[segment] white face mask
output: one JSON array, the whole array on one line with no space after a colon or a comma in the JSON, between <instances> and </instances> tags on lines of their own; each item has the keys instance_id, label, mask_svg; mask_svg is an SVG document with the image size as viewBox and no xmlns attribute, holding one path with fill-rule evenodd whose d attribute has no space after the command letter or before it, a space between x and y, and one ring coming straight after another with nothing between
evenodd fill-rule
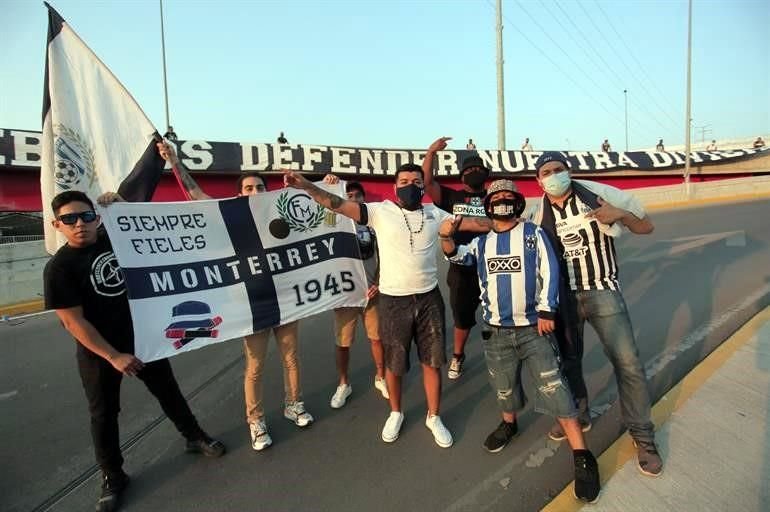
<instances>
[{"instance_id":1,"label":"white face mask","mask_svg":"<svg viewBox=\"0 0 770 512\"><path fill-rule=\"evenodd\" d=\"M550 175L551 176L546 177L541 180L542 186L546 193L552 196L559 197L566 193L570 186L571 179L568 171L564 170Z\"/></svg>"}]
</instances>

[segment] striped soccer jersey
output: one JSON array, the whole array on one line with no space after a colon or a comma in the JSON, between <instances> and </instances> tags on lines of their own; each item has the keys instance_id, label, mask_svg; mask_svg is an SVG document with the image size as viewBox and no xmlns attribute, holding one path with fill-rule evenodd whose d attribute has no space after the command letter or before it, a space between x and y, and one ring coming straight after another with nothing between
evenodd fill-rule
<instances>
[{"instance_id":1,"label":"striped soccer jersey","mask_svg":"<svg viewBox=\"0 0 770 512\"><path fill-rule=\"evenodd\" d=\"M499 233L493 232L474 238L469 244L457 247L456 253L448 258L453 262L476 267L478 272L484 321L489 325L506 327L535 325L539 316L553 320L558 303L558 288L559 274L557 258L544 232L532 222L527 221L518 224L511 230Z\"/></svg>"},{"instance_id":2,"label":"striped soccer jersey","mask_svg":"<svg viewBox=\"0 0 770 512\"><path fill-rule=\"evenodd\" d=\"M564 249L563 255L567 268L570 289L578 291L587 290L620 290L615 248L613 238L602 232L596 219L584 216L592 209L578 198L576 194L571 194L564 203L563 208L552 204L555 221L556 232Z\"/></svg>"}]
</instances>

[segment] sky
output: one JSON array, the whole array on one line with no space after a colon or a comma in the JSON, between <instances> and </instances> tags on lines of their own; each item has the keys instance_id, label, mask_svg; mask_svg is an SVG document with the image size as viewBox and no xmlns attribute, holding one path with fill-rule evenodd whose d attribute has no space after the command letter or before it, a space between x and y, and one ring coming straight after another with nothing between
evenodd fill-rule
<instances>
[{"instance_id":1,"label":"sky","mask_svg":"<svg viewBox=\"0 0 770 512\"><path fill-rule=\"evenodd\" d=\"M203 1L163 0L171 123L180 138L218 141L273 142L281 130L292 143L370 147L425 148L440 135L455 137L449 148L463 148L470 137L480 149L497 148L496 24L494 0ZM685 136L687 2L683 0L503 0L504 87L507 149L518 149L526 136L536 149L597 150L606 137L617 151L625 148L625 98L628 104L629 150L653 147L660 137L669 145L683 144ZM693 0L692 123L695 140L747 138L770 132L770 3L766 0ZM159 5L157 0L106 1L50 0L59 13L124 84L162 133L166 125L163 92ZM47 14L42 2L30 0L0 0L0 128L40 130Z\"/></svg>"}]
</instances>

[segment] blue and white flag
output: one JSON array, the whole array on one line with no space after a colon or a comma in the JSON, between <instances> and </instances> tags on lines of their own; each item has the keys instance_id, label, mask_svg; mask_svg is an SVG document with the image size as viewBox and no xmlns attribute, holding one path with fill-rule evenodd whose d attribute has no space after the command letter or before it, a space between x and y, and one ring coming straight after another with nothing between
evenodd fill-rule
<instances>
[{"instance_id":1,"label":"blue and white flag","mask_svg":"<svg viewBox=\"0 0 770 512\"><path fill-rule=\"evenodd\" d=\"M135 100L107 67L78 36L52 7L46 3L49 19L43 103L43 126L40 183L43 206L46 251L52 254L66 241L51 225L52 215L49 204L54 196L65 190L77 190L85 192L93 200L105 191L117 191L129 201L149 201L159 180L165 163L156 150L154 138L156 130Z\"/></svg>"},{"instance_id":2,"label":"blue and white flag","mask_svg":"<svg viewBox=\"0 0 770 512\"><path fill-rule=\"evenodd\" d=\"M223 200L165 203L117 203L103 210L103 219L125 279L133 321L136 357L144 361L152 361L283 324L338 307L362 307L366 305L367 284L353 221L323 208L303 191L292 188ZM342 195L341 185L323 187Z\"/></svg>"}]
</instances>

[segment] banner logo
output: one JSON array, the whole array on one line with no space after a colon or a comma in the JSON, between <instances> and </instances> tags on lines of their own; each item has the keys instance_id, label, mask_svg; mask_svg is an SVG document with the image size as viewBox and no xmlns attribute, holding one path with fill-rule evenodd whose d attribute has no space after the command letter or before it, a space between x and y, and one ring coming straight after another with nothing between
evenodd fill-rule
<instances>
[{"instance_id":1,"label":"banner logo","mask_svg":"<svg viewBox=\"0 0 770 512\"><path fill-rule=\"evenodd\" d=\"M211 309L208 304L200 301L186 301L175 305L172 309L172 322L165 328L165 338L174 339L173 345L175 349L179 350L195 338L217 338L219 333L215 328L223 322L221 316L212 316Z\"/></svg>"},{"instance_id":2,"label":"banner logo","mask_svg":"<svg viewBox=\"0 0 770 512\"><path fill-rule=\"evenodd\" d=\"M281 219L288 225L289 229L297 232L304 233L311 231L320 225L324 220L326 216L325 208L321 205L317 203L307 194L303 192L290 194L288 190L279 195L276 205ZM277 236L273 233L278 238L285 238Z\"/></svg>"},{"instance_id":3,"label":"banner logo","mask_svg":"<svg viewBox=\"0 0 770 512\"><path fill-rule=\"evenodd\" d=\"M54 179L57 187L63 190L81 188L86 190L90 189L96 177L95 170L95 159L93 150L82 136L72 129L60 124L55 125L54 160Z\"/></svg>"}]
</instances>

